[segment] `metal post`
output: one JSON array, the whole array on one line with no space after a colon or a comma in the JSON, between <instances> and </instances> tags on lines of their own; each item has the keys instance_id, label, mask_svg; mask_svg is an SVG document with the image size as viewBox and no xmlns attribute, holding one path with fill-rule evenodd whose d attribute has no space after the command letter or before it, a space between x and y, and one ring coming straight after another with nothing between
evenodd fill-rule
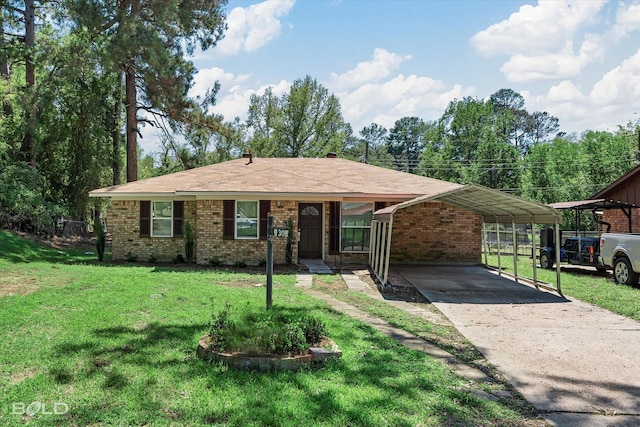
<instances>
[{"instance_id":1,"label":"metal post","mask_svg":"<svg viewBox=\"0 0 640 427\"><path fill-rule=\"evenodd\" d=\"M387 285L388 277L390 260L391 244L392 236L393 216L391 216L389 221L388 232L388 237L386 245L386 251L383 280L384 281L383 285Z\"/></svg>"},{"instance_id":2,"label":"metal post","mask_svg":"<svg viewBox=\"0 0 640 427\"><path fill-rule=\"evenodd\" d=\"M514 275L516 282L518 281L517 260L518 255L517 250L517 239L516 226L515 219L512 215L512 233L513 255L513 261Z\"/></svg>"},{"instance_id":3,"label":"metal post","mask_svg":"<svg viewBox=\"0 0 640 427\"><path fill-rule=\"evenodd\" d=\"M486 234L486 223L484 215L481 215L482 221L482 245L484 252L484 262L485 266L488 266L488 244Z\"/></svg>"},{"instance_id":4,"label":"metal post","mask_svg":"<svg viewBox=\"0 0 640 427\"><path fill-rule=\"evenodd\" d=\"M496 235L498 254L497 252L498 258L498 270L500 276L502 274L501 263L501 259L500 240L499 224L496 216Z\"/></svg>"},{"instance_id":5,"label":"metal post","mask_svg":"<svg viewBox=\"0 0 640 427\"><path fill-rule=\"evenodd\" d=\"M559 220L557 216L555 218L555 244L556 266L556 283L557 291L562 295L561 288L561 280L560 275L561 277L560 254L560 239Z\"/></svg>"},{"instance_id":6,"label":"metal post","mask_svg":"<svg viewBox=\"0 0 640 427\"><path fill-rule=\"evenodd\" d=\"M532 252L533 272L533 276L534 284L537 288L538 287L537 280L537 269L536 262L537 246L535 236L535 221L533 217L531 219L531 226L532 232L531 236L532 242Z\"/></svg>"},{"instance_id":7,"label":"metal post","mask_svg":"<svg viewBox=\"0 0 640 427\"><path fill-rule=\"evenodd\" d=\"M272 295L273 273L273 218L269 212L267 220L267 268L266 275L267 273L266 300L266 306L267 310L271 309L272 305Z\"/></svg>"}]
</instances>

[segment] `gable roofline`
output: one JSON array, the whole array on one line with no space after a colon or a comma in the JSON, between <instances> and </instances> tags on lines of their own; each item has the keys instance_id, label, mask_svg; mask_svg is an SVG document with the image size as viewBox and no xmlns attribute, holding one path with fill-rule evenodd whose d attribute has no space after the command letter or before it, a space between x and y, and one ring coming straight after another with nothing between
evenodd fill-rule
<instances>
[{"instance_id":1,"label":"gable roofline","mask_svg":"<svg viewBox=\"0 0 640 427\"><path fill-rule=\"evenodd\" d=\"M441 191L461 187L458 184L345 159L335 158L254 158L252 163L247 163L245 159L237 159L198 168L94 190L89 193L90 197L99 197L128 198L140 196L149 197L174 195L188 197L218 197L226 195L236 195L265 194L282 197L314 196L323 197L350 197L359 198L380 195L383 199L410 198L425 194L433 194Z\"/></svg>"},{"instance_id":2,"label":"gable roofline","mask_svg":"<svg viewBox=\"0 0 640 427\"><path fill-rule=\"evenodd\" d=\"M640 174L640 164L633 168L616 180L603 189L599 191L590 197L590 199L595 199L606 198L605 195L610 192L616 189L617 187L634 178Z\"/></svg>"}]
</instances>

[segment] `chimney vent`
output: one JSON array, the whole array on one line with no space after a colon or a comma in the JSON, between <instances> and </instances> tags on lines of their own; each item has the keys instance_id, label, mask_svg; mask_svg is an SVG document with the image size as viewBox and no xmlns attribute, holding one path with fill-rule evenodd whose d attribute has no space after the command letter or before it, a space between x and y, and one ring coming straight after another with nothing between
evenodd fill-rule
<instances>
[{"instance_id":1,"label":"chimney vent","mask_svg":"<svg viewBox=\"0 0 640 427\"><path fill-rule=\"evenodd\" d=\"M329 158L337 158L337 154L334 152L329 152L326 157Z\"/></svg>"},{"instance_id":2,"label":"chimney vent","mask_svg":"<svg viewBox=\"0 0 640 427\"><path fill-rule=\"evenodd\" d=\"M253 156L251 148L248 152L249 153L243 153L242 157L248 159L249 159L247 165L253 163Z\"/></svg>"}]
</instances>

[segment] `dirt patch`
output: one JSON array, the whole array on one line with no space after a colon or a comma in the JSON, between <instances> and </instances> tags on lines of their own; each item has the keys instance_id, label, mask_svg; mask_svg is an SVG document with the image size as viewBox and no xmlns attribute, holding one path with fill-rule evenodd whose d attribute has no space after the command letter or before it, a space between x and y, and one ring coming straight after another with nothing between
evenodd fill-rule
<instances>
[{"instance_id":1,"label":"dirt patch","mask_svg":"<svg viewBox=\"0 0 640 427\"><path fill-rule=\"evenodd\" d=\"M19 295L27 295L37 291L40 287L40 284L36 278L27 276L17 275L3 275L0 279L0 297Z\"/></svg>"},{"instance_id":2,"label":"dirt patch","mask_svg":"<svg viewBox=\"0 0 640 427\"><path fill-rule=\"evenodd\" d=\"M11 233L25 239L57 249L69 249L73 248L78 249L83 249L94 248L96 243L95 238L89 235L85 236L58 236L44 237L17 231L11 231Z\"/></svg>"},{"instance_id":3,"label":"dirt patch","mask_svg":"<svg viewBox=\"0 0 640 427\"><path fill-rule=\"evenodd\" d=\"M31 369L27 369L22 371L18 372L15 373L10 376L10 381L13 386L17 385L23 381L30 378L33 378L40 373L36 370Z\"/></svg>"}]
</instances>

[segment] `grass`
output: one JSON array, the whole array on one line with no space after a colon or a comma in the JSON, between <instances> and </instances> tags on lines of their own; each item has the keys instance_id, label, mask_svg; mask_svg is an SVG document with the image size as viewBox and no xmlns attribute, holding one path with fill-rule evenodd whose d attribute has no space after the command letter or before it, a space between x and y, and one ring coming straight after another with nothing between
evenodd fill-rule
<instances>
[{"instance_id":1,"label":"grass","mask_svg":"<svg viewBox=\"0 0 640 427\"><path fill-rule=\"evenodd\" d=\"M206 363L194 357L198 339L207 333L213 305L225 304L257 310L265 305L265 289L254 285L266 282L263 274L127 264L99 264L83 251L56 251L0 231L0 331L0 425L221 425L408 426L529 425L524 414L504 403L481 400L462 388L465 382L425 354L405 348L368 326L337 312L294 287L295 275L274 275L274 303L277 307L300 309L324 322L330 335L344 353L342 359L328 363L324 369L297 372L244 372ZM15 403L42 402L49 413L56 402L65 404L69 411L60 415L35 412L32 416L12 414Z\"/></svg>"},{"instance_id":2,"label":"grass","mask_svg":"<svg viewBox=\"0 0 640 427\"><path fill-rule=\"evenodd\" d=\"M561 289L563 294L601 307L618 314L640 321L640 288L616 284L609 272L605 274L596 272L595 268L583 268L562 264L561 283ZM519 256L517 266L519 276L533 278L532 260L527 256ZM556 282L556 269L548 270L537 268L537 280L548 282L555 286ZM501 255L501 268L507 272L513 272L513 256ZM488 259L488 264L497 267L498 263L497 255L490 255Z\"/></svg>"}]
</instances>

